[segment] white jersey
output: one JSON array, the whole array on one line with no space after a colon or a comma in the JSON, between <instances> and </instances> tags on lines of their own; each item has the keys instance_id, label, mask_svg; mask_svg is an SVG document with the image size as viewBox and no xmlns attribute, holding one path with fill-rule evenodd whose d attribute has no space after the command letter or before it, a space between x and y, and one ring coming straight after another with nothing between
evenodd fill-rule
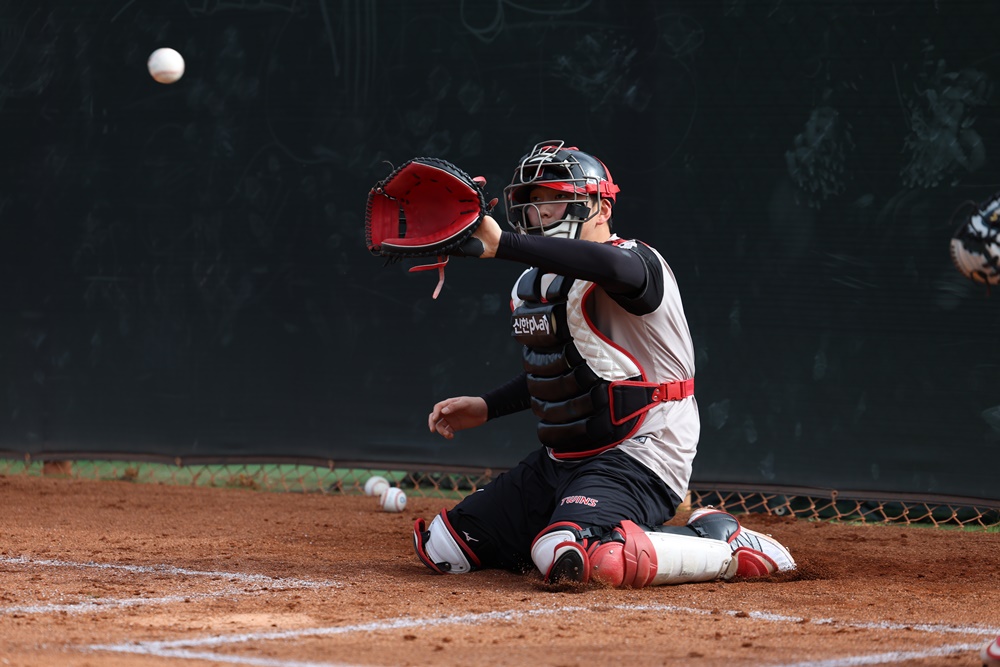
<instances>
[{"instance_id":1,"label":"white jersey","mask_svg":"<svg viewBox=\"0 0 1000 667\"><path fill-rule=\"evenodd\" d=\"M592 359L580 343L582 338L605 338L622 351L640 368L648 381L660 383L692 379L695 374L694 348L675 276L660 254L647 245L644 250L652 253L659 260L663 274L663 295L660 303L652 312L640 316L628 312L603 290L596 285L581 307L580 299L570 299L569 307L585 308L586 312L568 314L569 319L584 323L593 331L584 332L589 336L573 335L581 354ZM681 400L661 402L650 408L635 435L619 444L618 448L648 467L682 499L687 493L700 434L700 418L695 396L690 396ZM621 248L636 249L638 242L611 237L614 244ZM580 289L585 290L592 284L577 280ZM515 306L519 305L515 284L513 296Z\"/></svg>"}]
</instances>

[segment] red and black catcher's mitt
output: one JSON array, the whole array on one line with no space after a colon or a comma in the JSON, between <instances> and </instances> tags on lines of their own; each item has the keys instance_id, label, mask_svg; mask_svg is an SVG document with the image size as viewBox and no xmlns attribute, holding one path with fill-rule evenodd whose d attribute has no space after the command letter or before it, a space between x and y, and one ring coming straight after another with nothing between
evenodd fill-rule
<instances>
[{"instance_id":1,"label":"red and black catcher's mitt","mask_svg":"<svg viewBox=\"0 0 1000 667\"><path fill-rule=\"evenodd\" d=\"M409 160L372 188L369 194L366 215L366 240L370 251L375 255L403 258L442 255L456 249L469 238L489 211L481 188L486 179L472 177L454 165L442 159L418 157Z\"/></svg>"},{"instance_id":2,"label":"red and black catcher's mitt","mask_svg":"<svg viewBox=\"0 0 1000 667\"><path fill-rule=\"evenodd\" d=\"M438 268L440 276L438 287L433 294L436 299L443 282L443 270L450 254L478 256L483 250L475 251L478 240L470 238L496 202L486 203L482 189L486 180L480 176L475 178L443 159L415 157L396 169L385 179L377 183L369 192L366 213L366 240L369 251L374 255L386 257L391 261L407 258L437 256L439 261L431 265L412 267L410 271Z\"/></svg>"}]
</instances>

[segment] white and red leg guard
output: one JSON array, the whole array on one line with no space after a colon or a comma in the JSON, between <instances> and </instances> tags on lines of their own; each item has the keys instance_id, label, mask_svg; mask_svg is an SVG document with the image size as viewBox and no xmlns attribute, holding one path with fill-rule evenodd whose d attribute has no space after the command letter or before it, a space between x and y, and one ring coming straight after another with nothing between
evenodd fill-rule
<instances>
[{"instance_id":1,"label":"white and red leg guard","mask_svg":"<svg viewBox=\"0 0 1000 667\"><path fill-rule=\"evenodd\" d=\"M591 579L616 587L641 588L645 586L703 582L731 576L735 565L730 546L723 541L673 533L647 532L633 522L625 520L615 530L615 536L609 541L593 545L588 551Z\"/></svg>"},{"instance_id":2,"label":"white and red leg guard","mask_svg":"<svg viewBox=\"0 0 1000 667\"><path fill-rule=\"evenodd\" d=\"M981 648L980 655L984 667L1000 667L1000 637L999 637Z\"/></svg>"},{"instance_id":3,"label":"white and red leg guard","mask_svg":"<svg viewBox=\"0 0 1000 667\"><path fill-rule=\"evenodd\" d=\"M551 583L567 580L588 583L590 575L590 565L586 548L587 540L583 538L581 527L571 522L558 522L547 527L536 537L532 544L531 553L532 560L543 576L544 582Z\"/></svg>"},{"instance_id":4,"label":"white and red leg guard","mask_svg":"<svg viewBox=\"0 0 1000 667\"><path fill-rule=\"evenodd\" d=\"M449 521L445 509L427 526L422 518L415 520L413 537L416 554L425 565L433 571L440 574L459 574L469 572L479 567L480 561L475 554L454 530Z\"/></svg>"}]
</instances>

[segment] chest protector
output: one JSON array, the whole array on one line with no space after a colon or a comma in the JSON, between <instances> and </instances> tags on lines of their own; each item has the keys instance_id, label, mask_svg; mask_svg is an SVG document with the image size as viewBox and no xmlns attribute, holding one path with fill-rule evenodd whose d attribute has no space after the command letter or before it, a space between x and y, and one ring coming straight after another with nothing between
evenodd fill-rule
<instances>
[{"instance_id":1,"label":"chest protector","mask_svg":"<svg viewBox=\"0 0 1000 667\"><path fill-rule=\"evenodd\" d=\"M512 317L512 334L523 346L523 361L533 411L539 419L537 430L539 439L558 459L576 459L594 455L613 447L630 437L638 430L648 410L662 401L682 399L693 394L693 379L667 383L649 382L634 357L598 332L586 315L586 301L595 288L593 283L546 274L535 268L525 272L518 281Z\"/></svg>"}]
</instances>

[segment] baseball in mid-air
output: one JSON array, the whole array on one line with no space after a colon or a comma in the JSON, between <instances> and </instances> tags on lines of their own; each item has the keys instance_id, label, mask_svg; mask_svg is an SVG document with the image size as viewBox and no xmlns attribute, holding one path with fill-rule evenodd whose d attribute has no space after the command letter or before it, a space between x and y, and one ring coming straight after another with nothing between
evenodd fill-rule
<instances>
[{"instance_id":1,"label":"baseball in mid-air","mask_svg":"<svg viewBox=\"0 0 1000 667\"><path fill-rule=\"evenodd\" d=\"M161 47L152 52L147 61L148 70L153 79L162 84L171 84L177 81L183 76L185 69L185 62L180 53L170 47Z\"/></svg>"},{"instance_id":2,"label":"baseball in mid-air","mask_svg":"<svg viewBox=\"0 0 1000 667\"><path fill-rule=\"evenodd\" d=\"M364 489L365 495L378 497L381 496L382 492L390 486L388 480L381 476L374 475L365 482Z\"/></svg>"},{"instance_id":3,"label":"baseball in mid-air","mask_svg":"<svg viewBox=\"0 0 1000 667\"><path fill-rule=\"evenodd\" d=\"M397 487L389 487L384 490L380 497L380 505L385 512L401 512L405 509L407 502L407 498L403 490Z\"/></svg>"}]
</instances>

